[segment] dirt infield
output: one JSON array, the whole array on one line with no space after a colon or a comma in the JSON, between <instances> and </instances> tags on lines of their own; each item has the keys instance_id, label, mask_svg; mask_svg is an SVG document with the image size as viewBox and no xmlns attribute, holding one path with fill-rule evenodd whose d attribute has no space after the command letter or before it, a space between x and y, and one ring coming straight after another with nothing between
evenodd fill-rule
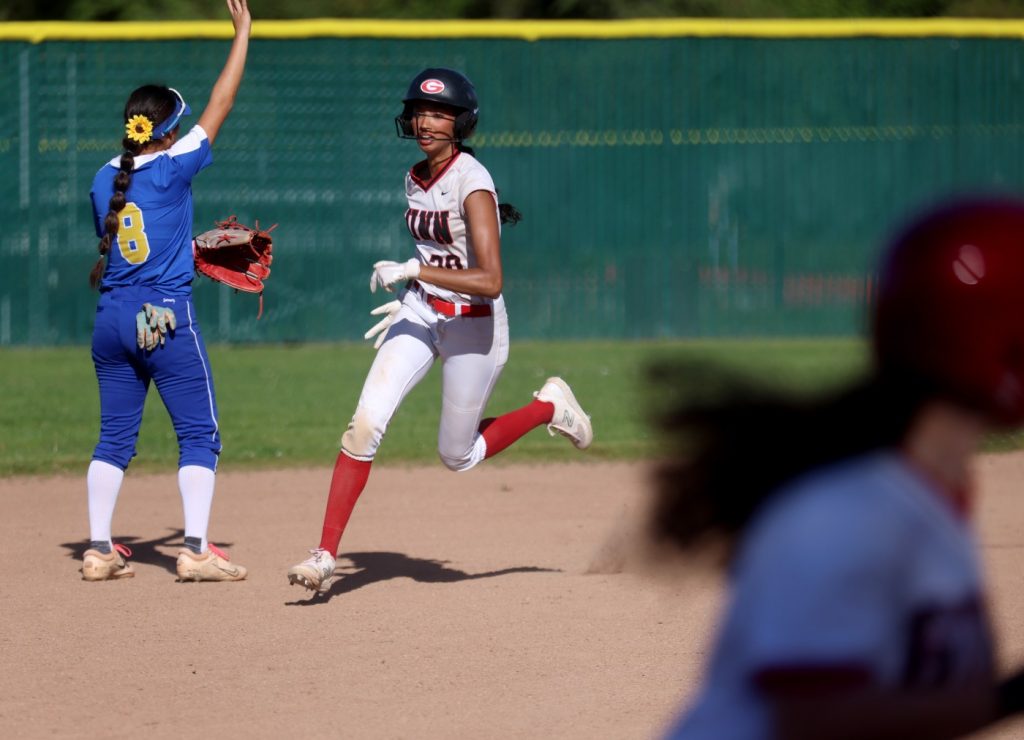
<instances>
[{"instance_id":1,"label":"dirt infield","mask_svg":"<svg viewBox=\"0 0 1024 740\"><path fill-rule=\"evenodd\" d=\"M0 672L0 737L180 737L184 734L227 737L520 738L655 738L697 684L720 603L721 587L708 573L683 574L679 579L653 579L630 560L627 543L644 496L645 467L625 464L580 464L537 467L486 466L464 475L429 467L376 469L342 544L342 573L327 596L313 599L286 582L285 569L317 542L330 469L220 475L210 536L250 570L250 581L231 584L177 584L172 570L182 514L173 474L127 477L115 523L115 536L135 549L136 578L99 584L81 582L77 560L88 534L84 478L19 478L0 481L0 532L4 671ZM978 516L1002 657L1007 664L1024 662L1024 490L1024 454L984 457L979 464L983 494ZM986 737L1023 737L1024 723Z\"/></svg>"}]
</instances>

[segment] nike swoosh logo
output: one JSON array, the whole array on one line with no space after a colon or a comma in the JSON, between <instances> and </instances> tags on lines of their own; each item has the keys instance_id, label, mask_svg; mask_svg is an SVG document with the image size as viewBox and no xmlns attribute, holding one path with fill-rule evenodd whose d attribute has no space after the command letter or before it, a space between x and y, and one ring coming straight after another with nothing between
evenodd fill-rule
<instances>
[{"instance_id":1,"label":"nike swoosh logo","mask_svg":"<svg viewBox=\"0 0 1024 740\"><path fill-rule=\"evenodd\" d=\"M443 190L439 193L443 196L445 196L451 191L443 191Z\"/></svg>"}]
</instances>

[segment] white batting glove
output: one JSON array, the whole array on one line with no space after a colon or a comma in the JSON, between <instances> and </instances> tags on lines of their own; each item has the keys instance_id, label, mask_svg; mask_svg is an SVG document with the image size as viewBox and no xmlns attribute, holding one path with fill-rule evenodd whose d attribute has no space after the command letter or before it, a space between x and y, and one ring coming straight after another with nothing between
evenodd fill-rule
<instances>
[{"instance_id":1,"label":"white batting glove","mask_svg":"<svg viewBox=\"0 0 1024 740\"><path fill-rule=\"evenodd\" d=\"M374 269L370 279L370 292L375 292L378 286L389 292L393 292L393 286L397 283L418 278L420 271L420 263L417 259L413 258L403 263L391 261L379 261L374 264Z\"/></svg>"},{"instance_id":2,"label":"white batting glove","mask_svg":"<svg viewBox=\"0 0 1024 740\"><path fill-rule=\"evenodd\" d=\"M370 339L376 335L378 335L373 347L378 350L385 340L389 329L401 306L401 302L397 299L380 306L370 312L371 316L386 315L382 319L364 334L364 339Z\"/></svg>"}]
</instances>

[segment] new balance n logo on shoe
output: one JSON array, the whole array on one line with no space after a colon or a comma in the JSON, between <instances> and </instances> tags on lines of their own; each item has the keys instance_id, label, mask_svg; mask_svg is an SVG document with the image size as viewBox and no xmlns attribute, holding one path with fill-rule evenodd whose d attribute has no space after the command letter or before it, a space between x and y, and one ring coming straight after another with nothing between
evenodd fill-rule
<instances>
[{"instance_id":1,"label":"new balance n logo on shoe","mask_svg":"<svg viewBox=\"0 0 1024 740\"><path fill-rule=\"evenodd\" d=\"M590 419L581 408L568 385L560 378L551 376L540 390L534 393L534 397L541 401L554 404L554 413L547 427L549 434L560 434L569 438L578 449L585 449L591 445L593 434Z\"/></svg>"}]
</instances>

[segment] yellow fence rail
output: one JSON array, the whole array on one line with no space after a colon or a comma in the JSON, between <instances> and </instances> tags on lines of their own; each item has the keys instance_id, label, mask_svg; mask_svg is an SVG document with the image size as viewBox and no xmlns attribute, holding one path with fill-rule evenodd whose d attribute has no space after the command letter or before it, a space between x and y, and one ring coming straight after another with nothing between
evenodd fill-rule
<instances>
[{"instance_id":1,"label":"yellow fence rail","mask_svg":"<svg viewBox=\"0 0 1024 740\"><path fill-rule=\"evenodd\" d=\"M253 37L267 39L339 38L387 38L396 39L439 38L496 38L535 41L547 39L612 39L705 37L740 38L812 38L903 37L1024 38L1024 20L964 19L960 18L898 19L720 19L657 18L602 21L550 20L410 20L346 19L260 20L253 23ZM62 22L42 21L0 23L0 41L24 41L35 43L50 41L105 41L207 39L228 39L233 31L228 21L93 22Z\"/></svg>"}]
</instances>

